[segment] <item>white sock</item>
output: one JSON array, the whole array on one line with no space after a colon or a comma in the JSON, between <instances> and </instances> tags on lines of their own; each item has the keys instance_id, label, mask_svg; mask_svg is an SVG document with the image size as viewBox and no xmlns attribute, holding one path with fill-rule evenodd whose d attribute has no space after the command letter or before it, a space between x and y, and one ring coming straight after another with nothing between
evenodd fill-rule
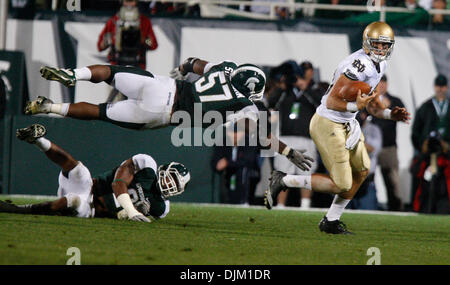
<instances>
[{"instance_id":1,"label":"white sock","mask_svg":"<svg viewBox=\"0 0 450 285\"><path fill-rule=\"evenodd\" d=\"M84 68L74 69L75 77L78 80L83 80L88 81L90 80L92 75L91 70L87 67L82 67Z\"/></svg>"},{"instance_id":2,"label":"white sock","mask_svg":"<svg viewBox=\"0 0 450 285\"><path fill-rule=\"evenodd\" d=\"M282 178L282 179L286 186L291 187L309 189L307 190L312 190L311 181L311 175L286 175L286 176Z\"/></svg>"},{"instance_id":3,"label":"white sock","mask_svg":"<svg viewBox=\"0 0 450 285\"><path fill-rule=\"evenodd\" d=\"M311 203L311 199L309 198L301 198L301 208L310 208Z\"/></svg>"},{"instance_id":4,"label":"white sock","mask_svg":"<svg viewBox=\"0 0 450 285\"><path fill-rule=\"evenodd\" d=\"M43 137L37 139L35 144L41 151L46 152L51 148L51 141Z\"/></svg>"},{"instance_id":5,"label":"white sock","mask_svg":"<svg viewBox=\"0 0 450 285\"><path fill-rule=\"evenodd\" d=\"M330 221L339 220L345 208L351 200L346 199L342 198L337 195L335 195L332 204L329 209L326 215L326 216L329 222Z\"/></svg>"},{"instance_id":6,"label":"white sock","mask_svg":"<svg viewBox=\"0 0 450 285\"><path fill-rule=\"evenodd\" d=\"M50 107L50 112L53 113L58 114L64 116L66 116L68 112L70 104L71 103L52 103Z\"/></svg>"}]
</instances>

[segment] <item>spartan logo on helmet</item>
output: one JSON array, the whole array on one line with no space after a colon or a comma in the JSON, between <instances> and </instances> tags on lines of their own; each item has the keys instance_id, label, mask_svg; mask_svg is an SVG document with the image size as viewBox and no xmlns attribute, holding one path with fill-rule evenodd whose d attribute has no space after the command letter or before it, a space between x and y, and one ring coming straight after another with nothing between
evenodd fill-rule
<instances>
[{"instance_id":1,"label":"spartan logo on helmet","mask_svg":"<svg viewBox=\"0 0 450 285\"><path fill-rule=\"evenodd\" d=\"M266 77L264 73L258 66L250 64L245 64L237 67L230 75L231 83L235 89L236 89L250 100L254 101L257 100L261 100L264 94L265 83L266 81Z\"/></svg>"},{"instance_id":2,"label":"spartan logo on helmet","mask_svg":"<svg viewBox=\"0 0 450 285\"><path fill-rule=\"evenodd\" d=\"M245 85L251 92L255 92L254 91L256 87L256 84L259 83L259 79L255 77L253 77L249 78L246 82Z\"/></svg>"},{"instance_id":3,"label":"spartan logo on helmet","mask_svg":"<svg viewBox=\"0 0 450 285\"><path fill-rule=\"evenodd\" d=\"M161 193L164 198L169 198L169 197L178 195L184 192L186 184L190 181L190 174L187 168L183 164L176 162L170 162L172 163L162 165L158 167L158 185L160 189Z\"/></svg>"}]
</instances>

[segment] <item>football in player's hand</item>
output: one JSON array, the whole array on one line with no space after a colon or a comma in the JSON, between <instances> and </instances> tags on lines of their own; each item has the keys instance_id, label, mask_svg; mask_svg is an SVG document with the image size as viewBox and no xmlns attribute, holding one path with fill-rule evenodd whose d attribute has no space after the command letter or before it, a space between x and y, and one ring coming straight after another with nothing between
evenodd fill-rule
<instances>
[{"instance_id":1,"label":"football in player's hand","mask_svg":"<svg viewBox=\"0 0 450 285\"><path fill-rule=\"evenodd\" d=\"M353 102L356 101L357 93L358 95L358 90L361 90L361 93L364 94L368 95L370 93L371 89L370 85L364 82L360 81L351 81L351 82L347 84L342 87L339 93L345 100L349 102Z\"/></svg>"}]
</instances>

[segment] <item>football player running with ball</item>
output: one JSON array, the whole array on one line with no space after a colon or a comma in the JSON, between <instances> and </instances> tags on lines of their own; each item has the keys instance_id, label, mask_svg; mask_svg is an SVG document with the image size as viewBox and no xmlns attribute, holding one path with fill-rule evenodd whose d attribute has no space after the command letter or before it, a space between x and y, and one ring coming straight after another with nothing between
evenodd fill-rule
<instances>
[{"instance_id":1,"label":"football player running with ball","mask_svg":"<svg viewBox=\"0 0 450 285\"><path fill-rule=\"evenodd\" d=\"M77 81L83 80L95 83L105 82L113 86L128 98L122 101L97 105L84 102L56 104L47 98L39 96L36 100L26 103L25 114L53 113L69 117L87 120L103 120L126 128L137 129L148 129L159 128L171 125L181 125L181 120L177 120L177 114L183 113L189 115L192 127L206 127L202 122L205 114L211 110L220 115L223 123L232 122L244 127L247 134L254 134L258 133L259 115L259 110L253 102L263 98L266 80L264 72L257 66L250 64L239 65L230 61L224 61L220 63L212 63L196 58L188 58L183 64L171 71L171 77L154 75L149 72L137 68L107 65L95 65L72 70L42 67L41 74L45 79L58 81L68 87L74 86ZM302 170L310 169L312 159L300 151L290 148L269 133L267 137L261 133L259 140L267 148L272 147L276 151L284 155L293 163ZM190 72L201 76L192 83L184 80ZM200 118L200 124L195 118Z\"/></svg>"},{"instance_id":2,"label":"football player running with ball","mask_svg":"<svg viewBox=\"0 0 450 285\"><path fill-rule=\"evenodd\" d=\"M168 214L170 207L169 198L183 193L190 178L190 173L181 163L173 162L158 167L155 161L151 156L144 154L138 154L124 161L118 166L111 170L92 178L89 169L81 162L76 160L67 152L49 140L45 138L46 130L44 126L35 124L17 131L17 138L33 144L43 152L52 161L61 167L61 171L59 175L59 187L57 193L58 199L54 201L25 205L15 205L11 203L0 201L0 212L40 215L55 215L74 216L84 218L105 217L123 219L142 222L151 222L150 217L157 219L163 218Z\"/></svg>"},{"instance_id":3,"label":"football player running with ball","mask_svg":"<svg viewBox=\"0 0 450 285\"><path fill-rule=\"evenodd\" d=\"M340 220L342 213L367 176L370 168L370 160L364 142L364 137L361 131L359 124L355 118L357 112L365 108L369 113L375 117L405 122L410 121L410 115L405 108L396 107L392 110L385 108L375 90L386 69L386 61L391 55L394 45L394 32L388 24L381 22L373 22L366 27L363 33L363 47L346 58L341 62L335 71L331 86L323 97L320 105L310 123L310 134L317 147L329 175L319 174L313 174L309 176L289 175L278 171L274 171L271 178L270 187L266 192L266 207L271 208L273 201L279 193L287 188L305 188L315 191L335 194L332 204L327 213L319 223L319 229L324 232L334 234L352 234ZM355 83L357 81L362 81L370 85L371 90L370 94L364 94L359 90L355 100L346 100L347 96L341 93L341 88Z\"/></svg>"}]
</instances>

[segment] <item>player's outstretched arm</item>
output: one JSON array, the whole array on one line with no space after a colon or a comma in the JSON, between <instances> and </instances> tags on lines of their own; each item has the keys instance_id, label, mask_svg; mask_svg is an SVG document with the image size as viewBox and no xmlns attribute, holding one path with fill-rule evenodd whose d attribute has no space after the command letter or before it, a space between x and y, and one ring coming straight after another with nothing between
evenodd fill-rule
<instances>
[{"instance_id":1,"label":"player's outstretched arm","mask_svg":"<svg viewBox=\"0 0 450 285\"><path fill-rule=\"evenodd\" d=\"M269 133L267 137L261 136L259 138L261 143L269 149L271 148L275 148L275 151L285 156L294 164L302 170L305 171L309 170L312 165L311 162L314 162L314 159L305 154L306 150L296 150L292 149L285 144L276 137ZM245 126L245 133L250 136L258 133L258 123L252 120L248 119L240 119L245 121L245 123L237 123L238 127L241 126Z\"/></svg>"},{"instance_id":2,"label":"player's outstretched arm","mask_svg":"<svg viewBox=\"0 0 450 285\"><path fill-rule=\"evenodd\" d=\"M117 199L119 203L127 214L128 219L136 221L151 222L150 220L141 213L137 211L132 202L130 197L128 193L128 187L132 181L134 177L134 165L132 159L130 158L121 165L117 170L114 179L112 183L112 188Z\"/></svg>"},{"instance_id":3,"label":"player's outstretched arm","mask_svg":"<svg viewBox=\"0 0 450 285\"><path fill-rule=\"evenodd\" d=\"M173 69L170 73L170 77L180 80L184 80L186 76L189 72L194 73L199 75L203 75L205 67L208 63L208 62L195 57L191 57L187 59L181 64L181 65Z\"/></svg>"},{"instance_id":4,"label":"player's outstretched arm","mask_svg":"<svg viewBox=\"0 0 450 285\"><path fill-rule=\"evenodd\" d=\"M291 148L284 143L276 137L271 135L270 133L267 139L270 140L271 144L273 144L278 145L278 149L277 152L287 157L287 159L303 171L308 171L311 167L314 160L313 158L305 154L307 150L296 150Z\"/></svg>"},{"instance_id":5,"label":"player's outstretched arm","mask_svg":"<svg viewBox=\"0 0 450 285\"><path fill-rule=\"evenodd\" d=\"M386 108L382 102L381 101L378 94L376 92L373 100L368 104L366 108L369 113L374 116L378 118L384 119L388 119L396 121L401 121L407 123L411 120L411 116L409 112L407 112L406 108L399 107L397 106L392 109Z\"/></svg>"},{"instance_id":6,"label":"player's outstretched arm","mask_svg":"<svg viewBox=\"0 0 450 285\"><path fill-rule=\"evenodd\" d=\"M35 204L16 205L11 202L5 202L0 200L0 213L30 214L35 215L54 215L73 216L74 212L72 208L67 207L67 197L62 197L57 200L53 201L43 202ZM74 203L79 203L78 201Z\"/></svg>"}]
</instances>

